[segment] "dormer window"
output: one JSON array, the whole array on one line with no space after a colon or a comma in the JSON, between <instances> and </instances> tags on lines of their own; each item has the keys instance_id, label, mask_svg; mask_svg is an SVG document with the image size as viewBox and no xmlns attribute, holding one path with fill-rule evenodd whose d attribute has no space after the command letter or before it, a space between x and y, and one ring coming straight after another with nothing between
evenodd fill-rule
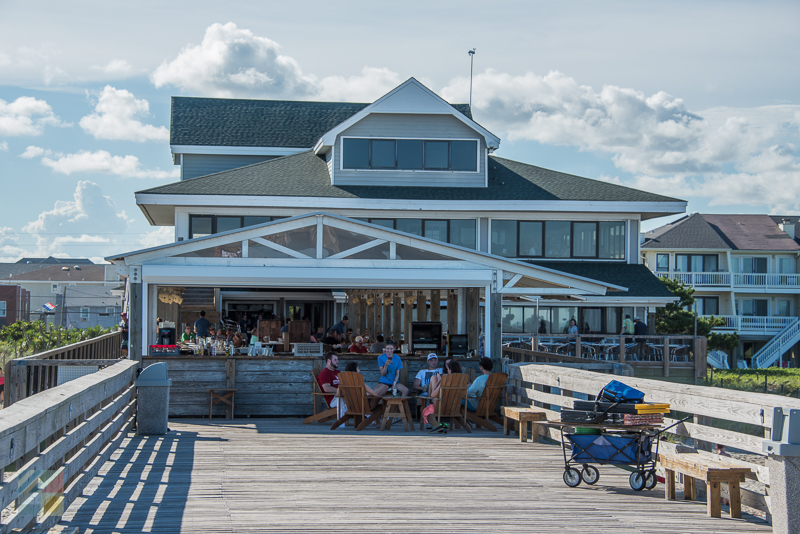
<instances>
[{"instance_id":1,"label":"dormer window","mask_svg":"<svg viewBox=\"0 0 800 534\"><path fill-rule=\"evenodd\" d=\"M351 170L379 170L426 171L477 172L479 167L478 140L436 140L414 139L356 138L345 137L342 141L342 169Z\"/></svg>"}]
</instances>

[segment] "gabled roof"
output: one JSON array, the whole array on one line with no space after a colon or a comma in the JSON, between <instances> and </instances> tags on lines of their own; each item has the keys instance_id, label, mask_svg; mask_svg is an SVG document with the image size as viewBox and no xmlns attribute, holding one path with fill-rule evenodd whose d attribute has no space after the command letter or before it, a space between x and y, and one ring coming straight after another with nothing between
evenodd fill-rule
<instances>
[{"instance_id":1,"label":"gabled roof","mask_svg":"<svg viewBox=\"0 0 800 534\"><path fill-rule=\"evenodd\" d=\"M488 187L425 187L332 185L325 160L310 151L301 153L231 170L165 185L137 192L137 194L304 197L437 200L474 200L478 201L509 200L670 202L684 202L676 199L626 187L559 172L490 155Z\"/></svg>"},{"instance_id":2,"label":"gabled roof","mask_svg":"<svg viewBox=\"0 0 800 534\"><path fill-rule=\"evenodd\" d=\"M767 215L695 214L691 215L647 233L642 248L647 249L705 249L761 251L800 251L800 245L778 227L776 222Z\"/></svg>"},{"instance_id":3,"label":"gabled roof","mask_svg":"<svg viewBox=\"0 0 800 534\"><path fill-rule=\"evenodd\" d=\"M88 281L101 282L105 281L105 265L82 265L79 269L75 269L71 266L64 270L66 266L58 265L49 266L22 274L16 275L12 278L16 281L50 281L69 282Z\"/></svg>"},{"instance_id":4,"label":"gabled roof","mask_svg":"<svg viewBox=\"0 0 800 534\"><path fill-rule=\"evenodd\" d=\"M370 105L366 103L287 101L180 97L171 97L170 145L311 148L327 132ZM472 119L468 104L454 104L453 108L467 118Z\"/></svg>"}]
</instances>

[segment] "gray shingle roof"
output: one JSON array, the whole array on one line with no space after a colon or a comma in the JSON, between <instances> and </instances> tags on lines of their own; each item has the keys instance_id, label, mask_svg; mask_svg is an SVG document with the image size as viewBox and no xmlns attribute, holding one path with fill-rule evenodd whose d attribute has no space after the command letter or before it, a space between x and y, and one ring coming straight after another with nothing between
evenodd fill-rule
<instances>
[{"instance_id":1,"label":"gray shingle roof","mask_svg":"<svg viewBox=\"0 0 800 534\"><path fill-rule=\"evenodd\" d=\"M438 200L549 200L679 202L675 199L613 184L558 172L494 156L489 156L489 184L488 188L462 187L341 186L331 185L325 160L309 151L231 170L161 186L138 192L148 194L192 195L277 196L304 197Z\"/></svg>"},{"instance_id":2,"label":"gray shingle roof","mask_svg":"<svg viewBox=\"0 0 800 534\"><path fill-rule=\"evenodd\" d=\"M105 265L81 265L79 269L75 269L71 266L64 270L66 266L56 265L48 266L26 273L15 276L14 280L25 281L105 281Z\"/></svg>"},{"instance_id":3,"label":"gray shingle roof","mask_svg":"<svg viewBox=\"0 0 800 534\"><path fill-rule=\"evenodd\" d=\"M69 286L65 288L65 305L69 307L96 307L100 306L105 307L120 306L121 302L119 297L115 297L111 293L112 288L97 286Z\"/></svg>"},{"instance_id":4,"label":"gray shingle roof","mask_svg":"<svg viewBox=\"0 0 800 534\"><path fill-rule=\"evenodd\" d=\"M287 101L180 97L171 97L170 144L179 145L312 148L322 135L369 105L365 103ZM469 104L453 104L453 108L472 119Z\"/></svg>"},{"instance_id":5,"label":"gray shingle roof","mask_svg":"<svg viewBox=\"0 0 800 534\"><path fill-rule=\"evenodd\" d=\"M700 214L696 213L647 233L642 248L649 249L712 249L731 250L798 251L800 247L797 242L779 228L774 220L766 215L714 214Z\"/></svg>"},{"instance_id":6,"label":"gray shingle roof","mask_svg":"<svg viewBox=\"0 0 800 534\"><path fill-rule=\"evenodd\" d=\"M550 268L566 273L584 277L628 288L628 292L609 292L610 296L623 298L646 297L673 297L672 293L665 286L645 265L635 264L604 262L537 261L528 261L532 264Z\"/></svg>"}]
</instances>

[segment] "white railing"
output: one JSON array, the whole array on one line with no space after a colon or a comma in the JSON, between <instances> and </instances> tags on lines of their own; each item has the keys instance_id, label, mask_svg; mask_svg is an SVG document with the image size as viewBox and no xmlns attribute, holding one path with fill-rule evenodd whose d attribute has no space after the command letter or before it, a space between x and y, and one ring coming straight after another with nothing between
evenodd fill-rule
<instances>
[{"instance_id":1,"label":"white railing","mask_svg":"<svg viewBox=\"0 0 800 534\"><path fill-rule=\"evenodd\" d=\"M718 349L714 349L707 352L707 363L713 367L719 369L729 369L728 361L728 357L726 353Z\"/></svg>"},{"instance_id":2,"label":"white railing","mask_svg":"<svg viewBox=\"0 0 800 534\"><path fill-rule=\"evenodd\" d=\"M754 355L752 360L754 368L759 368L768 367L772 365L792 346L800 339L800 319L796 318L789 318L793 320L777 335L760 350Z\"/></svg>"},{"instance_id":3,"label":"white railing","mask_svg":"<svg viewBox=\"0 0 800 534\"><path fill-rule=\"evenodd\" d=\"M752 316L714 316L719 319L723 319L725 324L714 329L717 330L732 330L743 333L759 333L767 335L774 335L778 333L788 326L795 318L791 317L775 316L766 317ZM701 316L705 318L709 318L713 316Z\"/></svg>"},{"instance_id":4,"label":"white railing","mask_svg":"<svg viewBox=\"0 0 800 534\"><path fill-rule=\"evenodd\" d=\"M659 276L666 275L668 278L679 281L686 285L697 287L720 287L747 288L756 288L765 290L772 289L780 290L791 289L800 289L800 274L754 273L749 274L725 272L683 272L671 271L669 272L655 272Z\"/></svg>"}]
</instances>

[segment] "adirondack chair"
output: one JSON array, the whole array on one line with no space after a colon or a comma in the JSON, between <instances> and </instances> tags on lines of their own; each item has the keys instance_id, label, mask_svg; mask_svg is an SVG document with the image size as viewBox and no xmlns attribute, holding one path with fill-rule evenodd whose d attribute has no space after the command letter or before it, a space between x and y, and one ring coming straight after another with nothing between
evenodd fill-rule
<instances>
[{"instance_id":1,"label":"adirondack chair","mask_svg":"<svg viewBox=\"0 0 800 534\"><path fill-rule=\"evenodd\" d=\"M333 408L329 407L323 396L330 396L330 394L323 392L319 385L318 376L321 370L315 369L311 371L312 377L312 386L313 390L312 394L313 414L305 419L302 424L308 424L316 422L326 422L337 417L337 408ZM319 412L319 405L324 405L324 408Z\"/></svg>"},{"instance_id":2,"label":"adirondack chair","mask_svg":"<svg viewBox=\"0 0 800 534\"><path fill-rule=\"evenodd\" d=\"M478 398L470 398L469 400L478 400L477 410L474 412L467 411L467 419L479 426L492 431L497 431L491 421L502 424L502 418L495 413L500 399L504 394L508 377L507 373L492 373L488 378L482 396Z\"/></svg>"},{"instance_id":3,"label":"adirondack chair","mask_svg":"<svg viewBox=\"0 0 800 534\"><path fill-rule=\"evenodd\" d=\"M352 417L357 430L363 430L371 423L379 418L381 413L381 406L379 405L374 409L370 409L370 399L367 395L363 375L355 372L340 372L338 376L340 381L339 388L340 400L344 400L347 410L344 415L335 421L331 428L332 430L347 422Z\"/></svg>"},{"instance_id":4,"label":"adirondack chair","mask_svg":"<svg viewBox=\"0 0 800 534\"><path fill-rule=\"evenodd\" d=\"M468 375L460 373L443 375L439 389L438 396L432 399L434 403L435 407L434 413L428 416L434 426L439 426L443 417L450 417L453 423L460 422L469 433L472 432L470 424L466 421L466 408L462 403L467 398L467 390L469 386L469 379ZM420 418L420 430L423 430L423 423Z\"/></svg>"}]
</instances>

